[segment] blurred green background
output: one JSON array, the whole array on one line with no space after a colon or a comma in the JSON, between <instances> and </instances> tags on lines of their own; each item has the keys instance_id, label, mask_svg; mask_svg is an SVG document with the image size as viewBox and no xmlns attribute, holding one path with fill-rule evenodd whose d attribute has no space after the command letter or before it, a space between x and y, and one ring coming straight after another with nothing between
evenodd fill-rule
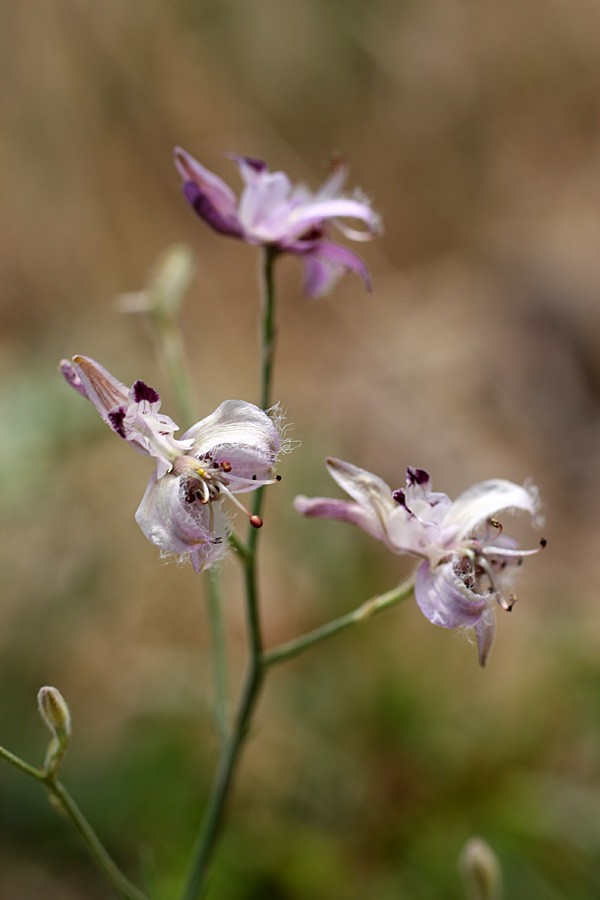
<instances>
[{"instance_id":1,"label":"blurred green background","mask_svg":"<svg viewBox=\"0 0 600 900\"><path fill-rule=\"evenodd\" d=\"M600 617L597 611L600 478L600 7L595 0L490 0L255 0L248 2L34 0L0 5L1 209L0 503L2 511L0 635L0 742L34 762L42 759L47 738L34 706L39 685L56 684L71 705L75 734L62 776L128 873L157 869L157 898L173 898L199 821L215 760L202 580L189 568L163 564L133 519L153 465L123 446L57 374L58 359L79 352L96 357L127 384L140 377L160 390L167 414L173 402L143 322L116 312L114 296L140 288L156 256L174 240L192 244L200 274L181 318L201 415L229 396L255 400L258 393L256 251L204 229L184 203L170 155L177 142L234 185L237 176L227 150L259 157L316 188L330 152L351 160L351 182L368 192L387 224L384 237L362 248L376 284L371 296L350 276L326 299L310 303L301 295L301 265L289 257L278 262L280 340L275 389L302 444L282 465L283 483L270 491L262 536L265 631L270 645L300 634L398 582L411 568L361 533L336 523L303 521L290 507L294 494L335 492L322 463L327 454L349 459L400 487L407 463L431 470L437 488L453 496L483 477L534 478L545 500L547 551L524 565L515 612L499 617L496 647L485 672L462 636L430 625L411 602L273 672L239 774L227 833L217 855L211 897L235 900L457 900L463 896L455 864L465 839L479 832L499 853L510 900L595 900L600 894ZM98 900L112 896L67 825L57 817L36 785L0 767L0 900ZM238 568L232 559L223 568L233 695L245 661L243 606Z\"/></svg>"}]
</instances>

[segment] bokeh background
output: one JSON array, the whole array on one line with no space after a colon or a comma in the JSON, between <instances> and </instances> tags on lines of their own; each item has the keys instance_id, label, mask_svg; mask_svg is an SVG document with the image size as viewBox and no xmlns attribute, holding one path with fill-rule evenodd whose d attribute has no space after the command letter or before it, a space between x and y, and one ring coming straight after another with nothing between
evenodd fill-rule
<instances>
[{"instance_id":1,"label":"bokeh background","mask_svg":"<svg viewBox=\"0 0 600 900\"><path fill-rule=\"evenodd\" d=\"M162 564L132 518L153 466L113 438L93 409L59 379L57 360L79 351L98 358L127 384L139 376L160 390L166 413L173 401L145 322L117 312L114 297L141 287L155 258L174 240L191 244L199 271L181 319L201 415L228 397L258 397L256 251L204 229L182 200L170 153L178 142L234 185L237 176L226 150L256 156L316 188L331 152L351 160L351 179L372 197L386 224L385 236L363 248L376 285L370 297L350 275L325 299L311 303L301 295L301 266L292 258L278 262L280 348L275 388L302 445L282 463L283 483L270 491L262 543L263 611L268 644L294 637L397 583L411 567L350 526L299 519L290 506L296 492L332 494L323 457L347 458L400 487L406 464L425 467L451 496L486 476L536 481L545 500L547 551L525 565L513 615L499 615L496 648L484 672L464 636L433 627L411 602L275 671L267 686L239 775L227 833L218 852L210 896L232 900L458 900L464 896L455 865L464 840L478 832L496 848L511 900L590 900L600 893L600 530L597 511L600 494L600 7L594 0L475 2L471 0L220 0L36 1L0 5L1 206L0 505L2 513L0 635L0 741L33 762L42 760L47 737L34 707L39 685L56 684L71 704L75 734L62 775L110 848L131 875L156 870L156 899L175 897L215 764L203 581L188 568ZM34 784L7 766L0 770L0 899L99 900L112 896L73 834ZM233 559L223 566L232 698L238 688L245 660L243 607L238 567ZM527 542L539 539L520 523Z\"/></svg>"}]
</instances>

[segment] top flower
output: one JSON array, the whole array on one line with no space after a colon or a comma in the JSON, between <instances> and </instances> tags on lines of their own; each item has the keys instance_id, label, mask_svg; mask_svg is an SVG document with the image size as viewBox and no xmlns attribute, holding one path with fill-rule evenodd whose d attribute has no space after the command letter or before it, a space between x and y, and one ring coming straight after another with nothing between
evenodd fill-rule
<instances>
[{"instance_id":1,"label":"top flower","mask_svg":"<svg viewBox=\"0 0 600 900\"><path fill-rule=\"evenodd\" d=\"M196 571L207 570L226 550L227 520L220 501L226 496L247 514L255 528L263 525L260 517L251 515L235 495L250 491L279 480L273 471L282 444L276 425L268 415L253 404L238 400L225 400L215 412L188 429L179 441L172 435L179 428L170 418L159 412L161 403L157 391L138 380L129 389L96 361L85 356L75 356L72 362L63 359L60 369L71 386L92 402L107 425L141 454L153 457L158 462L136 514L136 520L147 539L166 553L189 555Z\"/></svg>"},{"instance_id":2,"label":"top flower","mask_svg":"<svg viewBox=\"0 0 600 900\"><path fill-rule=\"evenodd\" d=\"M175 148L175 163L183 179L183 193L198 215L217 232L257 245L270 245L280 250L302 256L305 264L304 289L309 297L321 296L329 291L345 271L353 269L363 280L368 291L372 288L368 268L357 254L327 239L326 224L331 220L347 238L360 241L369 240L382 230L380 220L368 201L358 190L352 197L342 196L341 191L346 179L348 166L339 161L319 191L313 194L302 185L293 187L284 172L270 172L263 161L231 154L239 168L244 184L239 201L225 182L206 169L183 149ZM353 219L365 224L367 230L355 230L343 224L339 219Z\"/></svg>"},{"instance_id":3,"label":"top flower","mask_svg":"<svg viewBox=\"0 0 600 900\"><path fill-rule=\"evenodd\" d=\"M295 507L306 516L341 520L356 524L387 545L392 552L412 555L424 559L416 574L415 598L422 612L433 623L446 628L473 627L477 636L480 664L485 665L490 653L495 633L494 600L505 610L511 610L517 597L508 590L511 570L522 562L522 558L539 550L521 550L515 540L505 536L496 517L505 510L525 511L535 518L539 507L538 491L530 486L521 486L505 480L489 480L473 486L452 502L446 494L431 492L429 473L421 469L407 468L406 488L394 491L378 476L340 460L327 459L327 467L334 480L352 497L352 501L298 496Z\"/></svg>"}]
</instances>

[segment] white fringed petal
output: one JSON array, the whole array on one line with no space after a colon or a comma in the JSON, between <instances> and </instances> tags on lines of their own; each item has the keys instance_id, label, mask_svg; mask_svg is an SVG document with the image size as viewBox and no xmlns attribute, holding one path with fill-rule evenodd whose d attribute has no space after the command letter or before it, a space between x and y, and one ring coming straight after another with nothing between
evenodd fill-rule
<instances>
[{"instance_id":1,"label":"white fringed petal","mask_svg":"<svg viewBox=\"0 0 600 900\"><path fill-rule=\"evenodd\" d=\"M239 400L228 400L222 403L215 412L194 425L183 434L183 439L192 442L191 454L199 458L208 453L218 462L225 460L232 464L235 474L242 479L251 479L255 474L257 483L269 479L281 448L281 442L278 430L273 421L263 410L248 402ZM249 490L248 485L240 488L240 490ZM232 491L237 489L232 483Z\"/></svg>"},{"instance_id":2,"label":"white fringed petal","mask_svg":"<svg viewBox=\"0 0 600 900\"><path fill-rule=\"evenodd\" d=\"M525 511L535 518L539 509L539 494L533 486L521 486L507 480L495 479L480 483L463 492L452 504L444 520L445 525L457 527L457 537L461 539L471 534L482 524L491 518L496 518L502 511Z\"/></svg>"}]
</instances>

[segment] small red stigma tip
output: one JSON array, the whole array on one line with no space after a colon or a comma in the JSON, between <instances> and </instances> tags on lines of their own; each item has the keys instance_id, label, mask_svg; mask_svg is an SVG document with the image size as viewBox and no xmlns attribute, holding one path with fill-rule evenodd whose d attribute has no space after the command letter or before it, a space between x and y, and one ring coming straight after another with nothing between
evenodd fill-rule
<instances>
[{"instance_id":1,"label":"small red stigma tip","mask_svg":"<svg viewBox=\"0 0 600 900\"><path fill-rule=\"evenodd\" d=\"M541 548L545 548L547 545L547 541L544 537L540 540L540 544Z\"/></svg>"},{"instance_id":2,"label":"small red stigma tip","mask_svg":"<svg viewBox=\"0 0 600 900\"><path fill-rule=\"evenodd\" d=\"M261 517L257 515L252 515L250 518L250 523L253 527L258 528L262 527L263 523L263 521Z\"/></svg>"},{"instance_id":3,"label":"small red stigma tip","mask_svg":"<svg viewBox=\"0 0 600 900\"><path fill-rule=\"evenodd\" d=\"M282 476L280 475L276 475L275 479L278 483L279 482L282 480Z\"/></svg>"},{"instance_id":4,"label":"small red stigma tip","mask_svg":"<svg viewBox=\"0 0 600 900\"><path fill-rule=\"evenodd\" d=\"M224 472L227 473L231 472L232 467L231 463L227 461L223 461L222 463L221 461L221 467Z\"/></svg>"}]
</instances>

